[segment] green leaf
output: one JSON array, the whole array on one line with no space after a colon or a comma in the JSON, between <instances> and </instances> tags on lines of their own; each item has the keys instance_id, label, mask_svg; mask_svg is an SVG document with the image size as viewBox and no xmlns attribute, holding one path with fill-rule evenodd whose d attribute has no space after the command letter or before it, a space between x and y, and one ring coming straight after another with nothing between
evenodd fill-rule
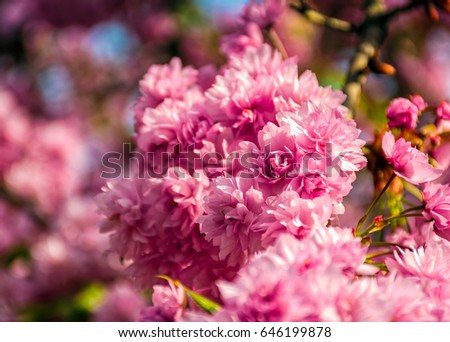
<instances>
[{"instance_id":1,"label":"green leaf","mask_svg":"<svg viewBox=\"0 0 450 342\"><path fill-rule=\"evenodd\" d=\"M100 284L92 283L87 286L78 293L74 299L74 303L79 307L88 311L93 311L95 307L99 306L105 295L105 289Z\"/></svg>"},{"instance_id":2,"label":"green leaf","mask_svg":"<svg viewBox=\"0 0 450 342\"><path fill-rule=\"evenodd\" d=\"M382 222L384 223L380 223L376 225L372 228L370 230L368 233L368 234L373 233L379 231L383 229L390 224L388 223L390 222Z\"/></svg>"},{"instance_id":3,"label":"green leaf","mask_svg":"<svg viewBox=\"0 0 450 342\"><path fill-rule=\"evenodd\" d=\"M201 295L196 293L182 284L182 283L177 280L175 280L165 275L159 275L156 277L163 279L176 286L182 286L185 291L190 298L201 308L206 312L210 314L214 314L216 312L221 309L221 306L217 303Z\"/></svg>"},{"instance_id":4,"label":"green leaf","mask_svg":"<svg viewBox=\"0 0 450 342\"><path fill-rule=\"evenodd\" d=\"M208 313L213 314L221 309L221 306L213 301L192 291L185 288L185 289L188 294L194 301L197 305Z\"/></svg>"}]
</instances>

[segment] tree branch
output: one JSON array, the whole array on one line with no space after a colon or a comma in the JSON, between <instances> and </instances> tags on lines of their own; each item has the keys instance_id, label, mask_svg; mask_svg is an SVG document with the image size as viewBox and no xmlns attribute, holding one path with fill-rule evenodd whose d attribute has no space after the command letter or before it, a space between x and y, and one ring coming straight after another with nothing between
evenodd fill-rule
<instances>
[{"instance_id":1,"label":"tree branch","mask_svg":"<svg viewBox=\"0 0 450 342\"><path fill-rule=\"evenodd\" d=\"M404 5L394 8L379 16L379 20L388 21L392 20L394 18L398 15L404 13L421 6L424 6L425 4L423 1L413 0L412 1Z\"/></svg>"},{"instance_id":2,"label":"tree branch","mask_svg":"<svg viewBox=\"0 0 450 342\"><path fill-rule=\"evenodd\" d=\"M295 10L301 14L306 18L313 23L321 25L338 31L345 32L353 32L357 31L358 27L350 22L340 19L328 16L317 11L313 9L302 1L300 1L296 3L290 3L290 7Z\"/></svg>"},{"instance_id":3,"label":"tree branch","mask_svg":"<svg viewBox=\"0 0 450 342\"><path fill-rule=\"evenodd\" d=\"M350 62L343 91L347 94L347 99L345 104L350 110L350 117L353 117L361 98L362 88L366 82L370 71L370 61L376 59L376 55L380 47L386 38L388 29L389 22L400 14L426 4L421 0L412 0L408 3L390 10L386 10L384 0L367 0L364 7L365 17L364 21L359 25L354 24L347 21L325 15L313 9L302 0L298 0L290 3L290 7L297 11L310 21L317 24L342 32L353 32L357 34L359 38L355 53Z\"/></svg>"},{"instance_id":4,"label":"tree branch","mask_svg":"<svg viewBox=\"0 0 450 342\"><path fill-rule=\"evenodd\" d=\"M350 115L353 116L359 103L363 86L366 82L369 72L369 62L376 54L381 45L384 41L387 35L387 21L382 19L382 14L385 13L385 6L383 0L367 0L365 7L366 18L359 31L359 40L355 53L350 62L345 84L344 91L347 95L347 99L345 104L350 110Z\"/></svg>"}]
</instances>

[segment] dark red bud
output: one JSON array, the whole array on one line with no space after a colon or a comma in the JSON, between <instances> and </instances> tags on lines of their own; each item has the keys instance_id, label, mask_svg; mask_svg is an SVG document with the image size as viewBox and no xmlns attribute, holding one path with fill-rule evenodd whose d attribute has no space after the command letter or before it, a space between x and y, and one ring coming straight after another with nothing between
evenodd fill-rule
<instances>
[{"instance_id":1,"label":"dark red bud","mask_svg":"<svg viewBox=\"0 0 450 342\"><path fill-rule=\"evenodd\" d=\"M426 6L426 13L430 20L435 21L433 22L438 22L439 20L439 13L435 6L434 6L430 3L429 2Z\"/></svg>"}]
</instances>

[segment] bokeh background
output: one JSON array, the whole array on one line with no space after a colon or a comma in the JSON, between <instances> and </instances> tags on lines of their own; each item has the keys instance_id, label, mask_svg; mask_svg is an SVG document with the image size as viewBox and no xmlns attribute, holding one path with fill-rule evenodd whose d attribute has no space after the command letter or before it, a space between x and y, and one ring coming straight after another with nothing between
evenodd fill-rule
<instances>
[{"instance_id":1,"label":"bokeh background","mask_svg":"<svg viewBox=\"0 0 450 342\"><path fill-rule=\"evenodd\" d=\"M117 255L108 250L108 237L99 233L95 197L106 180L100 178L102 154L112 151L122 151L122 144L133 140L133 105L137 96L139 81L151 64L168 62L172 56L180 56L184 64L201 67L209 63L219 68L225 62L219 48L221 35L233 32L243 0L0 0L0 321L131 321L136 319L141 309L149 303L149 294L136 291L124 275L125 266ZM385 107L393 97L419 93L432 105L450 97L450 17L443 12L439 22L431 21L422 8L400 17L391 25L389 37L382 49L381 58L396 67L396 77L371 75L365 88L357 120L363 131L363 138L370 140L373 128L385 124ZM324 86L330 84L335 88L342 88L349 60L354 50L356 38L350 34L331 31L310 23L293 11L275 27L289 54L298 56L301 70L312 69ZM310 3L322 12L358 23L362 18L362 1L317 0ZM348 200L353 201L360 196L357 185ZM405 2L401 0L388 0L387 6L395 6Z\"/></svg>"}]
</instances>

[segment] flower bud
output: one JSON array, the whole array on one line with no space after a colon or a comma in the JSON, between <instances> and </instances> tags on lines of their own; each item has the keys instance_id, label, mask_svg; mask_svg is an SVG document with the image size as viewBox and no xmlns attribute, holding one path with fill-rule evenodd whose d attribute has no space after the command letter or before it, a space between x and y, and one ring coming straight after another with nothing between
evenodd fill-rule
<instances>
[{"instance_id":1,"label":"flower bud","mask_svg":"<svg viewBox=\"0 0 450 342\"><path fill-rule=\"evenodd\" d=\"M436 110L436 114L438 119L441 120L450 120L450 103L446 101L442 101L438 106Z\"/></svg>"},{"instance_id":2,"label":"flower bud","mask_svg":"<svg viewBox=\"0 0 450 342\"><path fill-rule=\"evenodd\" d=\"M434 22L438 22L439 20L439 13L435 6L434 6L430 3L428 3L425 8L426 9L426 13L429 19L433 21Z\"/></svg>"},{"instance_id":3,"label":"flower bud","mask_svg":"<svg viewBox=\"0 0 450 342\"><path fill-rule=\"evenodd\" d=\"M370 68L374 73L387 75L392 76L396 74L396 70L395 67L387 63L384 63L378 60L374 59L372 59L369 64Z\"/></svg>"},{"instance_id":4,"label":"flower bud","mask_svg":"<svg viewBox=\"0 0 450 342\"><path fill-rule=\"evenodd\" d=\"M387 109L387 113L388 123L390 128L401 128L412 129L416 128L417 124L419 109L417 105L407 99L403 98L397 98L392 101Z\"/></svg>"},{"instance_id":5,"label":"flower bud","mask_svg":"<svg viewBox=\"0 0 450 342\"><path fill-rule=\"evenodd\" d=\"M410 97L410 101L415 105L416 105L419 110L420 111L421 111L425 110L428 106L428 105L421 96L417 95L413 95L411 96Z\"/></svg>"}]
</instances>

